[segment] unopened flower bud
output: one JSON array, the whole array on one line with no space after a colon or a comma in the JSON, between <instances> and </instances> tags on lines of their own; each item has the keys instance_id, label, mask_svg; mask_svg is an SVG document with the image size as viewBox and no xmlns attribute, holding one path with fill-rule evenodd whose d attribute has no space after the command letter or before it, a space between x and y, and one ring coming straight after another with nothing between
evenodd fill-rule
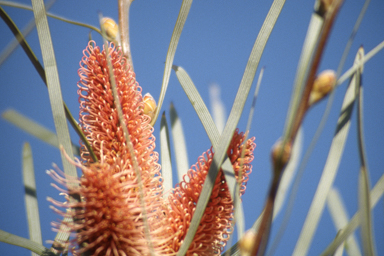
<instances>
[{"instance_id":1,"label":"unopened flower bud","mask_svg":"<svg viewBox=\"0 0 384 256\"><path fill-rule=\"evenodd\" d=\"M325 70L318 75L314 82L314 83L310 96L309 101L309 105L311 106L317 102L322 99L334 88L336 81L336 75L334 71L332 70Z\"/></svg>"},{"instance_id":2,"label":"unopened flower bud","mask_svg":"<svg viewBox=\"0 0 384 256\"><path fill-rule=\"evenodd\" d=\"M278 140L273 147L272 152L272 158L274 165L285 166L289 160L291 155L292 149L292 145L290 142L286 142L283 149L283 146L284 142L282 140Z\"/></svg>"},{"instance_id":3,"label":"unopened flower bud","mask_svg":"<svg viewBox=\"0 0 384 256\"><path fill-rule=\"evenodd\" d=\"M106 33L106 35L115 41L116 40L118 40L119 31L118 26L114 20L112 18L104 17L103 19L102 17L101 23Z\"/></svg>"},{"instance_id":4,"label":"unopened flower bud","mask_svg":"<svg viewBox=\"0 0 384 256\"><path fill-rule=\"evenodd\" d=\"M253 244L254 246L256 236L256 232L252 229L246 231L242 238L240 239L239 243L240 255L244 256L248 256L252 254Z\"/></svg>"},{"instance_id":5,"label":"unopened flower bud","mask_svg":"<svg viewBox=\"0 0 384 256\"><path fill-rule=\"evenodd\" d=\"M143 98L144 104L144 109L143 113L146 115L148 115L152 119L154 116L155 110L156 112L156 106L157 108L156 102L153 97L152 97L150 93L146 93Z\"/></svg>"}]
</instances>

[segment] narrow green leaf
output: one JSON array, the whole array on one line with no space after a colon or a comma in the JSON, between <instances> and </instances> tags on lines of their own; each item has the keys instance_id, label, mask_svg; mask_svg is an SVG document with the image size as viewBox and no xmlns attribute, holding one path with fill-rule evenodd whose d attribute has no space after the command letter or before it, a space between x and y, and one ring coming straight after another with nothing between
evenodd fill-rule
<instances>
[{"instance_id":1,"label":"narrow green leaf","mask_svg":"<svg viewBox=\"0 0 384 256\"><path fill-rule=\"evenodd\" d=\"M295 120L295 116L297 115L302 96L309 72L310 64L313 60L314 54L319 38L322 27L323 27L324 19L318 12L313 12L302 49L296 73L294 84L294 91L292 94L284 130L284 139L290 134L293 124L293 120ZM320 0L315 3L319 4Z\"/></svg>"},{"instance_id":2,"label":"narrow green leaf","mask_svg":"<svg viewBox=\"0 0 384 256\"><path fill-rule=\"evenodd\" d=\"M185 70L181 67L173 65L173 70L174 70L179 81L183 89L195 110L199 118L202 123L205 130L216 152L220 135L218 130L209 112L209 111L196 88L191 79Z\"/></svg>"},{"instance_id":3,"label":"narrow green leaf","mask_svg":"<svg viewBox=\"0 0 384 256\"><path fill-rule=\"evenodd\" d=\"M359 176L359 185L358 189L359 199L359 210L361 213L361 233L364 255L376 255L374 245L374 238L372 228L372 221L370 208L369 195L369 189L370 185L369 178L369 173L367 165L367 160L365 148L364 134L363 121L363 92L362 81L363 65L361 68L357 70L355 84L356 82L356 92L359 96L357 104L358 112L357 110L358 142L359 148L360 162L361 166ZM357 66L361 62L364 57L364 51L363 47L360 47L355 63Z\"/></svg>"},{"instance_id":4,"label":"narrow green leaf","mask_svg":"<svg viewBox=\"0 0 384 256\"><path fill-rule=\"evenodd\" d=\"M65 217L62 221L59 227L57 234L53 243L50 249L51 252L55 253L55 255L60 255L60 254L64 256L66 251L68 251L68 242L69 236L64 235L66 234L70 234L71 230L68 226L73 224L73 219L68 217Z\"/></svg>"},{"instance_id":5,"label":"narrow green leaf","mask_svg":"<svg viewBox=\"0 0 384 256\"><path fill-rule=\"evenodd\" d=\"M192 219L190 227L182 245L177 255L185 255L190 245L197 230L199 223L204 211L212 190L212 186L211 182L216 179L219 169L225 157L227 148L237 125L245 103L248 93L253 81L255 74L257 68L265 46L276 21L285 2L284 0L274 0L270 9L258 35L252 50L242 79L232 108L226 125L222 135L221 134L218 146L215 150L215 155L209 170L208 177L205 181L194 215Z\"/></svg>"},{"instance_id":6,"label":"narrow green leaf","mask_svg":"<svg viewBox=\"0 0 384 256\"><path fill-rule=\"evenodd\" d=\"M343 256L344 248L344 246L342 245L340 245L335 252L333 256ZM337 237L340 233L339 231L337 234Z\"/></svg>"},{"instance_id":7,"label":"narrow green leaf","mask_svg":"<svg viewBox=\"0 0 384 256\"><path fill-rule=\"evenodd\" d=\"M205 104L189 76L183 68L173 65L173 68L181 85L195 110L211 142L215 152L219 144L219 139L220 135L214 122ZM222 167L229 190L231 194L232 198L238 197L236 192L237 182L235 177L233 168L231 164L227 158ZM238 209L235 212L235 218L238 223L238 227L241 230L244 225L242 215L243 217L242 207L240 203L240 199L234 201L235 209ZM213 183L209 183L209 189L210 187L208 198L213 188ZM202 209L204 211L205 207Z\"/></svg>"},{"instance_id":8,"label":"narrow green leaf","mask_svg":"<svg viewBox=\"0 0 384 256\"><path fill-rule=\"evenodd\" d=\"M35 68L42 80L46 83L46 77L45 72L42 66L34 53L27 42L26 41L23 35L18 28L11 18L9 16L1 6L0 8L0 15L1 17L8 26L14 35L15 37L19 42L21 46L30 60L32 64Z\"/></svg>"},{"instance_id":9,"label":"narrow green leaf","mask_svg":"<svg viewBox=\"0 0 384 256\"><path fill-rule=\"evenodd\" d=\"M249 112L248 119L245 131L247 132L246 136L245 141L247 141L251 127L257 100L258 94L260 88L263 75L264 71L265 68L263 67L260 72L256 86L252 102L251 108ZM237 217L235 214L235 219L238 224L237 228L238 232L238 235L239 239L244 235L244 231L245 227L243 211L242 204L240 206L240 212L239 210ZM238 188L239 190L239 186L237 186L236 189L236 193L231 195L236 200L240 200L239 193ZM243 160L245 152L245 147L244 147L241 153L241 157ZM225 160L224 165L226 162ZM237 242L236 245L237 247Z\"/></svg>"},{"instance_id":10,"label":"narrow green leaf","mask_svg":"<svg viewBox=\"0 0 384 256\"><path fill-rule=\"evenodd\" d=\"M359 210L353 217L346 227L340 232L339 236L336 237L330 244L321 254L321 256L325 256L332 255L336 250L354 231L360 224L361 218L361 213ZM384 176L383 174L370 192L370 209L374 208L383 195L384 191Z\"/></svg>"},{"instance_id":11,"label":"narrow green leaf","mask_svg":"<svg viewBox=\"0 0 384 256\"><path fill-rule=\"evenodd\" d=\"M41 0L32 0L34 14L36 21L38 33L44 64L46 68L45 72L47 80L49 94L54 121L59 140L59 144L63 145L64 149L70 158L73 158L72 148L71 145L68 128L66 121L60 85L56 63L54 52L47 19L45 12L44 2ZM65 173L73 177L77 177L76 168L68 162L64 155L62 153L62 159Z\"/></svg>"},{"instance_id":12,"label":"narrow green leaf","mask_svg":"<svg viewBox=\"0 0 384 256\"><path fill-rule=\"evenodd\" d=\"M360 61L359 65L354 65L345 72L337 81L336 85L340 85L350 77L363 65L368 61L380 51L384 48L384 41L378 44L378 45L365 55L361 62Z\"/></svg>"},{"instance_id":13,"label":"narrow green leaf","mask_svg":"<svg viewBox=\"0 0 384 256\"><path fill-rule=\"evenodd\" d=\"M9 122L16 126L22 130L39 139L59 149L59 143L56 134L46 128L38 123L32 120L21 114L15 110L10 109L2 112L2 117ZM80 155L79 147L72 143L72 149L75 155Z\"/></svg>"},{"instance_id":14,"label":"narrow green leaf","mask_svg":"<svg viewBox=\"0 0 384 256\"><path fill-rule=\"evenodd\" d=\"M313 151L327 121L332 108L331 108L333 103L336 90L332 90L334 91L330 94L326 109L321 119L320 123L312 140L300 164L297 176L296 176L293 187L292 192L289 199L287 210L284 216L283 224L281 225L277 235L276 236L273 244L271 247L273 252L276 247L284 232L288 224L293 207L294 201L300 184L300 180L304 172L307 163ZM345 48L337 69L337 77L339 76L342 69L344 65L346 57L347 57L356 32L357 32L359 26L362 18L364 15L369 0L365 2L365 3L362 9L356 22L347 44ZM337 81L336 85L340 85L356 71L356 66L354 66L342 76L342 78ZM376 47L376 53L382 48ZM349 71L354 70L351 72Z\"/></svg>"},{"instance_id":15,"label":"narrow green leaf","mask_svg":"<svg viewBox=\"0 0 384 256\"><path fill-rule=\"evenodd\" d=\"M38 243L22 237L0 230L0 242L9 243L7 244L15 245L20 247L25 248L39 255L50 256L54 256L56 255L51 252L41 244Z\"/></svg>"},{"instance_id":16,"label":"narrow green leaf","mask_svg":"<svg viewBox=\"0 0 384 256\"><path fill-rule=\"evenodd\" d=\"M45 10L44 3L42 0L32 0L34 14L36 21L36 25L45 68L46 78L53 117L60 146L62 145L69 158L73 159L73 153L64 109L63 105L64 103L62 98L60 85L56 63L52 42ZM65 174L72 177L77 177L76 169L66 158L63 152L61 150L61 157ZM69 237L69 233L58 233L55 239L57 241L66 241ZM71 185L75 186L78 184L73 184Z\"/></svg>"},{"instance_id":17,"label":"narrow green leaf","mask_svg":"<svg viewBox=\"0 0 384 256\"><path fill-rule=\"evenodd\" d=\"M163 113L160 125L160 139L161 153L161 157L162 175L164 182L163 181L164 192L168 192L163 194L164 197L167 197L167 194L173 187L172 169L171 156L170 147L169 134L167 122L165 115L165 111Z\"/></svg>"},{"instance_id":18,"label":"narrow green leaf","mask_svg":"<svg viewBox=\"0 0 384 256\"><path fill-rule=\"evenodd\" d=\"M211 106L212 116L215 124L217 128L220 133L223 131L225 125L226 117L225 106L222 100L221 101L220 90L220 86L214 83L209 86L209 93Z\"/></svg>"},{"instance_id":19,"label":"narrow green leaf","mask_svg":"<svg viewBox=\"0 0 384 256\"><path fill-rule=\"evenodd\" d=\"M48 12L47 11L46 16L47 16L64 22L75 25L84 27L93 30L98 33L101 34L101 33L100 29L96 27L85 23L74 21L70 19ZM7 1L0 1L0 5L5 6L14 7L27 10L33 11L33 9L31 6L19 3ZM48 7L50 3L47 3L45 6L47 10L49 9ZM53 0L54 3L57 0Z\"/></svg>"},{"instance_id":20,"label":"narrow green leaf","mask_svg":"<svg viewBox=\"0 0 384 256\"><path fill-rule=\"evenodd\" d=\"M183 0L179 13L173 32L171 38L166 58L163 77L162 86L158 102L158 105L154 117L151 122L151 125L154 126L162 106L165 95L168 85L172 66L178 43L185 23L193 0Z\"/></svg>"},{"instance_id":21,"label":"narrow green leaf","mask_svg":"<svg viewBox=\"0 0 384 256\"><path fill-rule=\"evenodd\" d=\"M327 205L334 224L336 231L343 230L348 223L349 217L346 208L339 192L334 186L329 192L327 198ZM345 241L345 247L347 251L349 256L361 256L361 252L356 238L353 232ZM343 246L344 248L344 245L340 245Z\"/></svg>"},{"instance_id":22,"label":"narrow green leaf","mask_svg":"<svg viewBox=\"0 0 384 256\"><path fill-rule=\"evenodd\" d=\"M33 160L32 155L32 151L29 143L25 143L23 147L23 153L22 151L23 159L23 177L25 192L25 201L26 207L27 219L29 230L29 234L30 240L40 244L42 244L42 238L41 231L39 214L37 198L36 193L36 187L34 171ZM37 255L34 253L32 253L32 256Z\"/></svg>"},{"instance_id":23,"label":"narrow green leaf","mask_svg":"<svg viewBox=\"0 0 384 256\"><path fill-rule=\"evenodd\" d=\"M187 150L184 133L181 120L178 115L176 110L173 104L171 102L170 108L171 130L172 130L173 144L176 161L178 179L177 179L179 183L182 179L182 177L186 174L190 167L188 157Z\"/></svg>"},{"instance_id":24,"label":"narrow green leaf","mask_svg":"<svg viewBox=\"0 0 384 256\"><path fill-rule=\"evenodd\" d=\"M5 48L1 53L0 56L0 67L4 62L14 51L19 45L19 40L16 38L14 38ZM22 31L22 33L24 36L24 37L28 35L35 27L36 25L35 20L33 17L27 24ZM51 0L46 3L46 9L49 10L55 2L57 0ZM0 5L2 5L2 1L0 1Z\"/></svg>"},{"instance_id":25,"label":"narrow green leaf","mask_svg":"<svg viewBox=\"0 0 384 256\"><path fill-rule=\"evenodd\" d=\"M354 81L357 76L353 76L346 93L344 99L337 124L335 133L325 165L323 172L309 210L298 240L294 250L293 255L306 255L310 246L316 229L325 205L327 195L334 181L342 155L350 126L350 120L355 100L356 100L356 86Z\"/></svg>"},{"instance_id":26,"label":"narrow green leaf","mask_svg":"<svg viewBox=\"0 0 384 256\"><path fill-rule=\"evenodd\" d=\"M46 86L48 85L44 68L42 66L22 34L18 28L9 16L4 10L4 9L0 7L0 16L8 26L12 32L19 42L21 46L33 65ZM93 160L96 162L98 161L89 143L80 129L76 121L73 117L65 103L62 101L64 105L65 114L72 127L81 139L87 148Z\"/></svg>"},{"instance_id":27,"label":"narrow green leaf","mask_svg":"<svg viewBox=\"0 0 384 256\"><path fill-rule=\"evenodd\" d=\"M376 255L374 245L374 241L372 229L372 223L370 206L369 189L369 183L366 166L361 166L359 176L359 210L360 214L361 234L363 249L364 255L371 256Z\"/></svg>"},{"instance_id":28,"label":"narrow green leaf","mask_svg":"<svg viewBox=\"0 0 384 256\"><path fill-rule=\"evenodd\" d=\"M370 0L366 0L364 4L356 21L350 36L348 40L347 44L343 52L343 54L340 60L337 71L336 76L337 77L339 77L343 68L347 58L354 39L357 32L368 7L370 2Z\"/></svg>"}]
</instances>

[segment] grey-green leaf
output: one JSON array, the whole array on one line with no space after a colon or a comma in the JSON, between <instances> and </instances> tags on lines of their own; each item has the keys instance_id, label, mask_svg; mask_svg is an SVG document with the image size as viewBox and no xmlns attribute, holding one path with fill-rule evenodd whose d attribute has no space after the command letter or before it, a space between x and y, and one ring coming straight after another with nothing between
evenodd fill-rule
<instances>
[{"instance_id":1,"label":"grey-green leaf","mask_svg":"<svg viewBox=\"0 0 384 256\"><path fill-rule=\"evenodd\" d=\"M162 175L164 182L163 181L164 192L165 192L169 192L172 189L173 185L172 170L171 155L170 148L169 133L167 121L165 115L165 113L163 113L160 125L160 139L161 155ZM164 193L163 195L165 198L168 194Z\"/></svg>"},{"instance_id":2,"label":"grey-green leaf","mask_svg":"<svg viewBox=\"0 0 384 256\"><path fill-rule=\"evenodd\" d=\"M357 76L354 76L351 81L346 92L338 120L336 129L324 168L316 191L299 237L294 250L293 255L306 255L310 246L316 229L325 205L328 192L331 188L334 180L336 176L341 159L350 126L350 121L354 104L356 99L356 87L354 80Z\"/></svg>"},{"instance_id":3,"label":"grey-green leaf","mask_svg":"<svg viewBox=\"0 0 384 256\"><path fill-rule=\"evenodd\" d=\"M59 144L58 140L57 135L43 126L36 122L21 114L15 110L9 109L2 113L2 117L9 122L16 126L22 130L43 141L46 143L51 145L59 149ZM77 146L72 143L72 149L75 155L79 155L79 150L78 146Z\"/></svg>"},{"instance_id":4,"label":"grey-green leaf","mask_svg":"<svg viewBox=\"0 0 384 256\"><path fill-rule=\"evenodd\" d=\"M40 223L38 204L37 199L35 178L34 171L32 152L31 148L29 143L25 143L23 147L23 153L22 151L23 159L23 177L25 192L25 203L26 207L27 219L29 230L29 236L31 240L37 243L42 244L42 239ZM32 253L33 256L38 254Z\"/></svg>"},{"instance_id":5,"label":"grey-green leaf","mask_svg":"<svg viewBox=\"0 0 384 256\"><path fill-rule=\"evenodd\" d=\"M184 133L181 120L178 115L176 110L173 104L171 104L170 107L171 131L172 129L173 144L174 150L177 169L178 179L179 183L182 179L183 175L185 175L189 169L190 166L189 163L186 144Z\"/></svg>"},{"instance_id":6,"label":"grey-green leaf","mask_svg":"<svg viewBox=\"0 0 384 256\"><path fill-rule=\"evenodd\" d=\"M183 0L179 13L172 35L167 54L165 64L162 85L161 90L156 111L152 120L151 125L153 126L156 121L162 106L169 81L172 66L178 43L185 23L193 0Z\"/></svg>"}]
</instances>

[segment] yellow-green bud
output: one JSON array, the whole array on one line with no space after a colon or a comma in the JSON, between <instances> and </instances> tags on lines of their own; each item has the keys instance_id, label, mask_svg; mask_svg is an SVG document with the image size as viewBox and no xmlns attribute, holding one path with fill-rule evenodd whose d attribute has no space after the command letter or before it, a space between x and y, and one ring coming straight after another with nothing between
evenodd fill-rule
<instances>
[{"instance_id":1,"label":"yellow-green bud","mask_svg":"<svg viewBox=\"0 0 384 256\"><path fill-rule=\"evenodd\" d=\"M313 88L312 89L309 100L309 105L311 106L317 102L325 97L330 92L331 92L335 85L336 81L336 75L334 71L332 70L325 70L318 75L314 82Z\"/></svg>"}]
</instances>

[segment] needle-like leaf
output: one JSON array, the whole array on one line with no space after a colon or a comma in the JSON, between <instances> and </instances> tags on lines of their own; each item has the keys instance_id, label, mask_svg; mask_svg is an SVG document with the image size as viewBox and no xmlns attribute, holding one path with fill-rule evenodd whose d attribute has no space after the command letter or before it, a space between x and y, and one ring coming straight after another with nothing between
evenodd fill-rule
<instances>
[{"instance_id":1,"label":"needle-like leaf","mask_svg":"<svg viewBox=\"0 0 384 256\"><path fill-rule=\"evenodd\" d=\"M29 143L25 143L23 147L23 177L25 192L25 202L26 208L27 218L29 229L29 236L31 240L37 243L42 244L42 239L40 223L39 212L36 191L36 187L34 171L33 160L32 155L32 151ZM32 252L32 256L36 256L36 254Z\"/></svg>"},{"instance_id":2,"label":"needle-like leaf","mask_svg":"<svg viewBox=\"0 0 384 256\"><path fill-rule=\"evenodd\" d=\"M169 133L167 121L165 115L165 113L163 113L160 125L160 141L161 155L162 175L164 182L163 181L164 192L168 192L172 189L173 185L172 171L171 154L170 150ZM164 193L163 196L167 198L167 193Z\"/></svg>"}]
</instances>

